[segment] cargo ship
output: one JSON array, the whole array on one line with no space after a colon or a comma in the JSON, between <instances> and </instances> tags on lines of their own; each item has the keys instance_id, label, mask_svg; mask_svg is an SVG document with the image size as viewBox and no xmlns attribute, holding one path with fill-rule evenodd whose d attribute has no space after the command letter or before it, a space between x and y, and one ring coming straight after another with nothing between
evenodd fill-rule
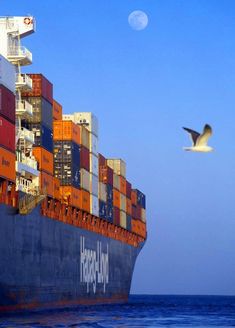
<instances>
[{"instance_id":1,"label":"cargo ship","mask_svg":"<svg viewBox=\"0 0 235 328\"><path fill-rule=\"evenodd\" d=\"M122 303L128 300L135 261L146 240L146 203L145 196L140 190L132 188L131 184L126 178L126 163L120 158L107 158L98 152L98 120L94 114L87 112L77 112L70 114L63 114L62 106L53 96L53 84L41 73L23 74L21 68L32 63L32 53L20 44L23 38L33 33L35 28L34 17L0 17L0 214L0 312L4 313L9 311L56 308L86 304Z\"/></svg>"}]
</instances>

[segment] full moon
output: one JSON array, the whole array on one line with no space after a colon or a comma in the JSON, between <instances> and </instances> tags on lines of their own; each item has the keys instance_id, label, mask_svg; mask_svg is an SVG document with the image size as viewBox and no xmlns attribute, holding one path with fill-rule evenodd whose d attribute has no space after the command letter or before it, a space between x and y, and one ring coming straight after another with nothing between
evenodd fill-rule
<instances>
[{"instance_id":1,"label":"full moon","mask_svg":"<svg viewBox=\"0 0 235 328\"><path fill-rule=\"evenodd\" d=\"M137 31L142 30L146 28L148 24L148 16L143 11L137 10L131 13L128 18L128 22L132 29L137 30Z\"/></svg>"}]
</instances>

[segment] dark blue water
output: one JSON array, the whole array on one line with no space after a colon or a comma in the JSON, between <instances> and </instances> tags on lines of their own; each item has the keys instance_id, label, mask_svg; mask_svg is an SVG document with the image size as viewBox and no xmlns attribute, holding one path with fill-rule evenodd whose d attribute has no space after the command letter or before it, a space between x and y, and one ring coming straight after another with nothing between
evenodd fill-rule
<instances>
[{"instance_id":1,"label":"dark blue water","mask_svg":"<svg viewBox=\"0 0 235 328\"><path fill-rule=\"evenodd\" d=\"M60 328L69 327L73 328L80 327L110 328L129 327L136 328L147 327L235 327L235 297L199 296L145 296L131 296L128 304L124 305L90 306L82 307L74 309L67 309L63 310L21 314L14 314L0 317L0 327L9 328L18 327L30 328L34 327L37 328L41 327L46 328Z\"/></svg>"}]
</instances>

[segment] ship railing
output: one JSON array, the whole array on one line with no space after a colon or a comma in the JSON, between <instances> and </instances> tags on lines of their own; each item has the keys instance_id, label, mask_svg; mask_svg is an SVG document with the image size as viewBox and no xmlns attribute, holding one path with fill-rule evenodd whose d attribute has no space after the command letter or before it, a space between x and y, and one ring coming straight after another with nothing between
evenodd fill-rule
<instances>
[{"instance_id":1,"label":"ship railing","mask_svg":"<svg viewBox=\"0 0 235 328\"><path fill-rule=\"evenodd\" d=\"M27 101L26 100L22 100L20 101L16 101L16 114L18 115L25 116L23 115L32 116L33 114L33 108L31 104Z\"/></svg>"},{"instance_id":2,"label":"ship railing","mask_svg":"<svg viewBox=\"0 0 235 328\"><path fill-rule=\"evenodd\" d=\"M18 152L16 152L17 157L17 161L22 163L36 170L38 169L38 162L33 158L27 157L24 153Z\"/></svg>"},{"instance_id":3,"label":"ship railing","mask_svg":"<svg viewBox=\"0 0 235 328\"><path fill-rule=\"evenodd\" d=\"M21 61L23 65L27 65L32 63L32 54L26 47L20 46L13 46L8 49L8 54L7 56L9 61L15 62L20 61Z\"/></svg>"},{"instance_id":4,"label":"ship railing","mask_svg":"<svg viewBox=\"0 0 235 328\"><path fill-rule=\"evenodd\" d=\"M20 127L22 128L18 130L17 133L18 138L27 140L33 144L35 139L34 132L31 131L23 127Z\"/></svg>"},{"instance_id":5,"label":"ship railing","mask_svg":"<svg viewBox=\"0 0 235 328\"><path fill-rule=\"evenodd\" d=\"M17 190L18 190L22 191L28 194L32 194L37 195L39 192L39 187L37 186L29 180L25 178L21 177L19 177L16 181L16 186Z\"/></svg>"},{"instance_id":6,"label":"ship railing","mask_svg":"<svg viewBox=\"0 0 235 328\"><path fill-rule=\"evenodd\" d=\"M26 74L22 74L18 73L16 75L16 86L29 89L32 89L33 85L33 84L32 80L30 76Z\"/></svg>"}]
</instances>

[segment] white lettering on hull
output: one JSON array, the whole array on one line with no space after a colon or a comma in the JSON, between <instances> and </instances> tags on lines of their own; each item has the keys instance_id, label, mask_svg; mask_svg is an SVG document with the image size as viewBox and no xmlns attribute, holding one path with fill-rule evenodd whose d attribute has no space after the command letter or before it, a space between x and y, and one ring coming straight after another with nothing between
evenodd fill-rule
<instances>
[{"instance_id":1,"label":"white lettering on hull","mask_svg":"<svg viewBox=\"0 0 235 328\"><path fill-rule=\"evenodd\" d=\"M87 284L87 294L90 289L91 284L94 293L96 293L97 284L102 284L104 294L106 291L106 286L109 282L109 256L108 243L106 249L106 253L102 251L102 243L99 241L97 241L97 250L90 249L85 247L85 237L81 236L80 239L80 282Z\"/></svg>"}]
</instances>

